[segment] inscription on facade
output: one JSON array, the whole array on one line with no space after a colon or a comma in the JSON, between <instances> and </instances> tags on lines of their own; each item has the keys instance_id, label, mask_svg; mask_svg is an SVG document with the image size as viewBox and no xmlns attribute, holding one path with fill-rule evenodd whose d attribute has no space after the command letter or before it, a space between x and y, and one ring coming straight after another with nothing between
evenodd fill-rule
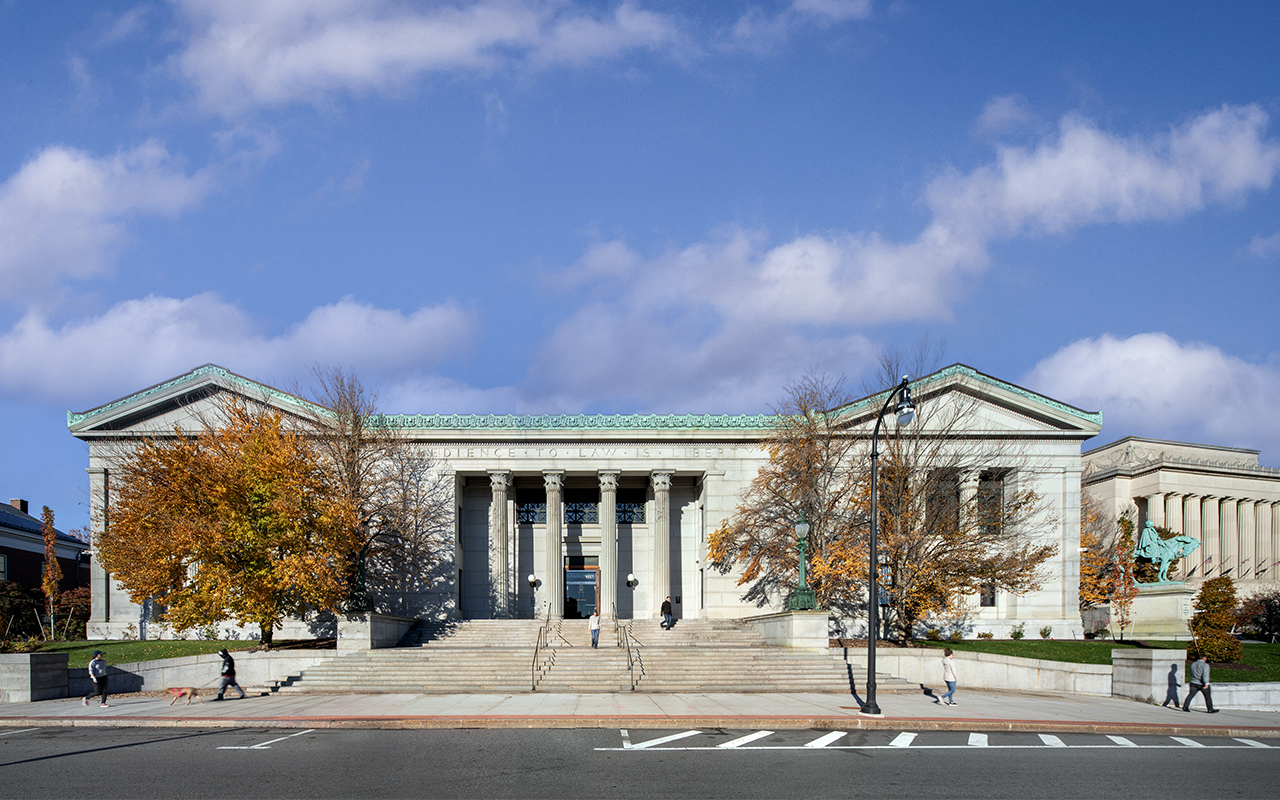
<instances>
[{"instance_id":1,"label":"inscription on facade","mask_svg":"<svg viewBox=\"0 0 1280 800\"><path fill-rule=\"evenodd\" d=\"M515 446L511 447L427 447L427 453L431 458L448 459L516 460L521 459L616 459L620 458L657 459L689 459L752 458L761 456L761 449L735 446L697 447L602 447L580 446L542 447Z\"/></svg>"}]
</instances>

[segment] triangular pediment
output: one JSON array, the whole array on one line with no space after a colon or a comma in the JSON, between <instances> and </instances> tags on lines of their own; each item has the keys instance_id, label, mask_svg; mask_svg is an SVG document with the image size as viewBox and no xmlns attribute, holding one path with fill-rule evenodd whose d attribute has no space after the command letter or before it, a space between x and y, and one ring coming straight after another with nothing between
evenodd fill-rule
<instances>
[{"instance_id":1,"label":"triangular pediment","mask_svg":"<svg viewBox=\"0 0 1280 800\"><path fill-rule=\"evenodd\" d=\"M292 415L311 416L324 411L306 400L236 374L216 365L206 364L180 376L85 412L67 412L68 428L78 438L97 438L126 432L139 433L165 433L178 429L195 432L203 427L203 421L217 414L231 396L252 404L270 405Z\"/></svg>"},{"instance_id":2,"label":"triangular pediment","mask_svg":"<svg viewBox=\"0 0 1280 800\"><path fill-rule=\"evenodd\" d=\"M1084 439L1097 434L1102 428L1102 412L1088 412L979 372L963 364L956 364L909 382L913 398L920 411L916 423L929 427L931 420L952 420L959 413L963 421L956 426L948 426L949 434L959 430L980 434L1040 435ZM836 412L840 427L853 430L872 427L893 390L887 390L849 404Z\"/></svg>"}]
</instances>

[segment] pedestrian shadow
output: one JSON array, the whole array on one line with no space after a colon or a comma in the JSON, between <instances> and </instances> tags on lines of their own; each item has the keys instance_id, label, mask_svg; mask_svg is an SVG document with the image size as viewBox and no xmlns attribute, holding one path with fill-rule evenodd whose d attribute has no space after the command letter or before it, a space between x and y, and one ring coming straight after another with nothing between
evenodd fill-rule
<instances>
[{"instance_id":1,"label":"pedestrian shadow","mask_svg":"<svg viewBox=\"0 0 1280 800\"><path fill-rule=\"evenodd\" d=\"M1181 707L1178 690L1181 684L1178 681L1178 672L1180 665L1175 662L1171 666L1167 679L1167 695L1161 707L1167 707L1171 703L1176 707Z\"/></svg>"},{"instance_id":2,"label":"pedestrian shadow","mask_svg":"<svg viewBox=\"0 0 1280 800\"><path fill-rule=\"evenodd\" d=\"M941 703L940 696L936 694L932 688L924 685L925 684L918 684L921 690L923 695L931 699L936 703Z\"/></svg>"}]
</instances>

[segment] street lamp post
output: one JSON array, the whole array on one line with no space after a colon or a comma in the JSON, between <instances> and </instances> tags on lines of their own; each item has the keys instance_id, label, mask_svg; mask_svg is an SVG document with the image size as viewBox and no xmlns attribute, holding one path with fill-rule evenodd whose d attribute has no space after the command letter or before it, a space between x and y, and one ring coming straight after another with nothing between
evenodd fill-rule
<instances>
[{"instance_id":1,"label":"street lamp post","mask_svg":"<svg viewBox=\"0 0 1280 800\"><path fill-rule=\"evenodd\" d=\"M879 715L881 711L876 702L876 644L879 632L878 541L878 436L884 415L896 397L895 415L899 426L908 425L914 416L915 407L912 401L908 376L904 375L899 385L891 390L877 418L873 432L871 455L870 536L868 610L868 673L865 702L861 709L862 713Z\"/></svg>"},{"instance_id":2,"label":"street lamp post","mask_svg":"<svg viewBox=\"0 0 1280 800\"><path fill-rule=\"evenodd\" d=\"M797 537L797 544L799 560L799 577L797 589L790 594L787 599L787 607L789 611L813 610L817 608L815 591L807 587L806 576L806 552L808 544L807 537L810 527L802 510L800 520L795 529Z\"/></svg>"}]
</instances>

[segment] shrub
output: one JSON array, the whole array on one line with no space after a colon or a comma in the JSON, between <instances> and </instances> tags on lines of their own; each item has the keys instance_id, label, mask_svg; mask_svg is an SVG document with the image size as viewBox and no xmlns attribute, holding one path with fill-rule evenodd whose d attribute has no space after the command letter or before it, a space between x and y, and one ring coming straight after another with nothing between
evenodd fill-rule
<instances>
[{"instance_id":1,"label":"shrub","mask_svg":"<svg viewBox=\"0 0 1280 800\"><path fill-rule=\"evenodd\" d=\"M1106 639L1110 636L1110 632L1108 628L1102 627L1093 632L1095 637L1101 639Z\"/></svg>"},{"instance_id":2,"label":"shrub","mask_svg":"<svg viewBox=\"0 0 1280 800\"><path fill-rule=\"evenodd\" d=\"M1010 631L1010 638L1014 640L1022 640L1025 634L1025 621L1013 627Z\"/></svg>"},{"instance_id":3,"label":"shrub","mask_svg":"<svg viewBox=\"0 0 1280 800\"><path fill-rule=\"evenodd\" d=\"M993 639L993 633L989 631L980 632L976 635L978 639L988 640Z\"/></svg>"},{"instance_id":4,"label":"shrub","mask_svg":"<svg viewBox=\"0 0 1280 800\"><path fill-rule=\"evenodd\" d=\"M1230 631L1236 620L1236 598L1234 584L1228 576L1222 576L1204 582L1193 603L1194 612L1188 625L1193 637L1193 645L1188 650L1189 657L1196 658L1202 655L1215 662L1239 661L1242 653L1241 644Z\"/></svg>"},{"instance_id":5,"label":"shrub","mask_svg":"<svg viewBox=\"0 0 1280 800\"><path fill-rule=\"evenodd\" d=\"M958 642L963 640L963 635L961 631L957 629L952 631L948 638L951 642Z\"/></svg>"},{"instance_id":6,"label":"shrub","mask_svg":"<svg viewBox=\"0 0 1280 800\"><path fill-rule=\"evenodd\" d=\"M18 640L42 634L36 615L43 608L43 594L32 591L15 582L7 581L0 581L0 623L4 624L0 631L0 638L7 640Z\"/></svg>"},{"instance_id":7,"label":"shrub","mask_svg":"<svg viewBox=\"0 0 1280 800\"><path fill-rule=\"evenodd\" d=\"M941 641L942 637L939 628L930 628L926 630L925 637L927 640L934 641Z\"/></svg>"},{"instance_id":8,"label":"shrub","mask_svg":"<svg viewBox=\"0 0 1280 800\"><path fill-rule=\"evenodd\" d=\"M1042 627L1039 631L1039 634L1041 638L1046 640L1050 638L1052 634L1052 626L1046 626Z\"/></svg>"},{"instance_id":9,"label":"shrub","mask_svg":"<svg viewBox=\"0 0 1280 800\"><path fill-rule=\"evenodd\" d=\"M1280 589L1265 593L1257 594L1244 600L1238 613L1239 622L1243 630L1259 640L1275 642L1280 633Z\"/></svg>"}]
</instances>

